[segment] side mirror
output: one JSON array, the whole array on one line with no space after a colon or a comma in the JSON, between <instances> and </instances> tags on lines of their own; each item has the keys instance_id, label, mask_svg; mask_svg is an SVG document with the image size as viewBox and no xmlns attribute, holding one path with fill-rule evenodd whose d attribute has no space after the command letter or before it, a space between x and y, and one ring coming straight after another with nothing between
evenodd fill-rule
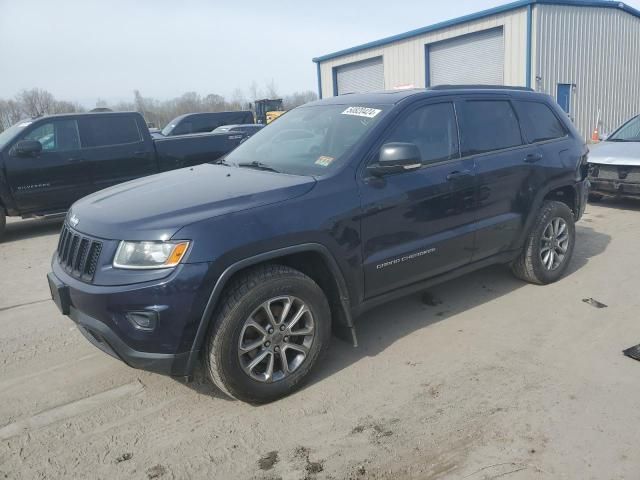
<instances>
[{"instance_id":1,"label":"side mirror","mask_svg":"<svg viewBox=\"0 0 640 480\"><path fill-rule=\"evenodd\" d=\"M373 176L382 176L386 174L403 172L418 169L422 166L421 159L421 155L420 151L416 145L412 143L395 142L385 144L381 147L378 162L367 167L367 169Z\"/></svg>"},{"instance_id":2,"label":"side mirror","mask_svg":"<svg viewBox=\"0 0 640 480\"><path fill-rule=\"evenodd\" d=\"M24 140L17 143L15 148L15 152L17 156L24 157L29 157L38 155L42 150L42 145L39 141L33 140Z\"/></svg>"}]
</instances>

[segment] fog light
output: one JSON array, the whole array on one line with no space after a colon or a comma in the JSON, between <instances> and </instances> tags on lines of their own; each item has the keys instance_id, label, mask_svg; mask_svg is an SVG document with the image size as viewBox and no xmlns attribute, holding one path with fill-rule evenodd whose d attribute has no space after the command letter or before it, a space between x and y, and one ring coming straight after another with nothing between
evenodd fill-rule
<instances>
[{"instance_id":1,"label":"fog light","mask_svg":"<svg viewBox=\"0 0 640 480\"><path fill-rule=\"evenodd\" d=\"M126 317L136 329L146 331L151 331L155 329L157 325L158 321L158 313L154 311L139 311L135 312L130 312L126 313Z\"/></svg>"}]
</instances>

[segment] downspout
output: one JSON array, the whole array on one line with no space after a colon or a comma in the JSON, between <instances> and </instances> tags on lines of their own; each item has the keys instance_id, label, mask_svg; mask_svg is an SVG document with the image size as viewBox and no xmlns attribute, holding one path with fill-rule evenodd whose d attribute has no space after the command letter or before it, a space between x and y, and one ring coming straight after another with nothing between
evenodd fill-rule
<instances>
[{"instance_id":1,"label":"downspout","mask_svg":"<svg viewBox=\"0 0 640 480\"><path fill-rule=\"evenodd\" d=\"M532 60L532 17L533 17L532 13L533 7L532 3L529 3L527 7L527 29L526 33L527 37L526 44L526 87L531 89Z\"/></svg>"},{"instance_id":2,"label":"downspout","mask_svg":"<svg viewBox=\"0 0 640 480\"><path fill-rule=\"evenodd\" d=\"M322 91L321 69L320 63L321 62L316 62L317 69L317 73L318 93L318 98L321 99L323 98Z\"/></svg>"}]
</instances>

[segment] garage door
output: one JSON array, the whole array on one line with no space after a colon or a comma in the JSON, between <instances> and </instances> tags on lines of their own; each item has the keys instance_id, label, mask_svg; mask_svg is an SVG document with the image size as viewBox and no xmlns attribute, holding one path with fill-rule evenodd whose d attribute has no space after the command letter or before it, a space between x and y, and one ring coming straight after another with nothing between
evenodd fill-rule
<instances>
[{"instance_id":1,"label":"garage door","mask_svg":"<svg viewBox=\"0 0 640 480\"><path fill-rule=\"evenodd\" d=\"M433 44L428 46L430 83L431 86L453 84L473 84L504 85L504 40L502 28L484 31Z\"/></svg>"},{"instance_id":2,"label":"garage door","mask_svg":"<svg viewBox=\"0 0 640 480\"><path fill-rule=\"evenodd\" d=\"M381 56L373 59L341 66L336 68L336 76L337 94L356 93L375 91L384 89L384 80L383 61Z\"/></svg>"}]
</instances>

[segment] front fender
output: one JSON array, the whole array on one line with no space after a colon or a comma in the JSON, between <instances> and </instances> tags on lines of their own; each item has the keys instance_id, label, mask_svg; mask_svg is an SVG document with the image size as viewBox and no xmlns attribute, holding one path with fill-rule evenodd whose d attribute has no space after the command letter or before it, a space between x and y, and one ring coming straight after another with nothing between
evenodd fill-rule
<instances>
[{"instance_id":1,"label":"front fender","mask_svg":"<svg viewBox=\"0 0 640 480\"><path fill-rule=\"evenodd\" d=\"M192 373L203 345L210 326L215 308L225 287L235 273L248 267L294 254L313 252L320 254L325 260L336 280L340 296L340 301L347 327L352 328L353 323L347 286L343 275L335 259L327 247L318 243L307 243L298 245L286 247L271 251L261 253L257 255L240 260L227 267L218 278L212 290L200 321L187 363L187 373Z\"/></svg>"}]
</instances>

